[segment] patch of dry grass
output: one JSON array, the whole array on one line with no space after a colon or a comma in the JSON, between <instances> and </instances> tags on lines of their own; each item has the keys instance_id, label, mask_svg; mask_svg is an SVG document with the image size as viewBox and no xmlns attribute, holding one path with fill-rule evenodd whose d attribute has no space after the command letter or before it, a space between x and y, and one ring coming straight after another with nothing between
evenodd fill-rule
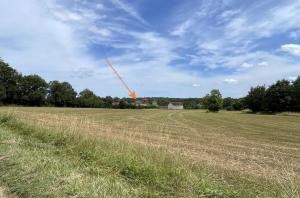
<instances>
[{"instance_id":1,"label":"patch of dry grass","mask_svg":"<svg viewBox=\"0 0 300 198\"><path fill-rule=\"evenodd\" d=\"M13 197L9 195L6 188L0 186L0 198L11 198Z\"/></svg>"}]
</instances>

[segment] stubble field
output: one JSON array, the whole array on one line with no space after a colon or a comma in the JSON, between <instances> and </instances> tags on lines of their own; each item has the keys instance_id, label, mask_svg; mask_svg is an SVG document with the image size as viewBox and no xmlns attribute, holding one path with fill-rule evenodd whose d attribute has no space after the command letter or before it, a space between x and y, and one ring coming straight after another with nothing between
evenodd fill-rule
<instances>
[{"instance_id":1,"label":"stubble field","mask_svg":"<svg viewBox=\"0 0 300 198\"><path fill-rule=\"evenodd\" d=\"M0 107L1 122L0 155L4 157L0 161L0 180L13 194L29 197L37 196L88 197L108 196L113 197L263 197L298 197L300 182L300 114L285 113L274 115L260 115L241 112L232 112L208 113L203 110L122 110L100 109L38 108Z\"/></svg>"}]
</instances>

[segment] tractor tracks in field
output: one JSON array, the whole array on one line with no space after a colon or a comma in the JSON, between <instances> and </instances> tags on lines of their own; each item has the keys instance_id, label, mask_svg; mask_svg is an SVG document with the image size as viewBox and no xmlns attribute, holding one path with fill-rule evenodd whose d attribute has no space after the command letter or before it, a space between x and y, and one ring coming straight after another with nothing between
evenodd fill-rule
<instances>
[{"instance_id":1,"label":"tractor tracks in field","mask_svg":"<svg viewBox=\"0 0 300 198\"><path fill-rule=\"evenodd\" d=\"M187 120L185 117L185 112L170 112L167 116L167 118L178 126L187 129L181 133L178 137L177 145L174 145L174 148L180 150L184 155L188 156L193 160L197 159L208 164L222 168L241 171L249 173L253 175L268 177L280 174L283 168L288 167L297 167L297 160L295 160L299 155L295 154L295 151L291 152L289 147L287 151L280 148L275 149L276 145L269 144L265 145L260 143L249 140L241 136L233 136L223 132L222 127L213 127L209 130L207 126L194 128L200 124L192 120ZM289 170L289 174L296 174L293 170ZM277 164L276 168L273 164ZM292 161L291 157L294 158Z\"/></svg>"}]
</instances>

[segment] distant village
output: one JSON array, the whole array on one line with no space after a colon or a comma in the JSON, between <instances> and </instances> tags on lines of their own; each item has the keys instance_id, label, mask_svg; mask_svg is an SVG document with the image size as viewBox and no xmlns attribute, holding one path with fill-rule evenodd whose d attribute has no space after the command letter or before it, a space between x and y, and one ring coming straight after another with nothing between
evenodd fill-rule
<instances>
[{"instance_id":1,"label":"distant village","mask_svg":"<svg viewBox=\"0 0 300 198\"><path fill-rule=\"evenodd\" d=\"M178 109L176 110L184 109L184 107L183 102L163 102L159 104L155 101L149 102L149 100L145 99L140 100L136 101L136 106L139 107L148 107L150 106L162 109Z\"/></svg>"},{"instance_id":2,"label":"distant village","mask_svg":"<svg viewBox=\"0 0 300 198\"><path fill-rule=\"evenodd\" d=\"M128 98L124 99L114 98L112 103L112 107L117 108L122 108L122 106L126 106L128 109L128 106L132 106L132 108L149 109L153 108L158 109L168 109L179 110L188 108L189 109L197 109L201 108L200 102L199 98L194 98L196 99L190 98L184 99L180 98L176 99L177 98L162 98L160 97L156 98L151 97L147 98L139 98L134 102L130 99Z\"/></svg>"}]
</instances>

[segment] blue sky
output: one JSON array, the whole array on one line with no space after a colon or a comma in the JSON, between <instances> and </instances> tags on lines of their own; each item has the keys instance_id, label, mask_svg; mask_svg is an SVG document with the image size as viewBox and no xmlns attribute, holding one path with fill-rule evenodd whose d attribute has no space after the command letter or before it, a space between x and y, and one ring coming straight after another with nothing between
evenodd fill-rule
<instances>
[{"instance_id":1,"label":"blue sky","mask_svg":"<svg viewBox=\"0 0 300 198\"><path fill-rule=\"evenodd\" d=\"M48 81L57 80L70 82L77 91L87 88L91 89L100 96L110 95L124 97L128 94L104 62L104 53L108 54L112 63L116 66L123 77L140 96L201 97L208 93L211 89L218 88L224 96L239 97L246 95L251 86L260 85L268 85L281 78L292 80L300 74L300 0L242 0L129 0L0 0L0 57L24 74L39 74Z\"/></svg>"}]
</instances>

